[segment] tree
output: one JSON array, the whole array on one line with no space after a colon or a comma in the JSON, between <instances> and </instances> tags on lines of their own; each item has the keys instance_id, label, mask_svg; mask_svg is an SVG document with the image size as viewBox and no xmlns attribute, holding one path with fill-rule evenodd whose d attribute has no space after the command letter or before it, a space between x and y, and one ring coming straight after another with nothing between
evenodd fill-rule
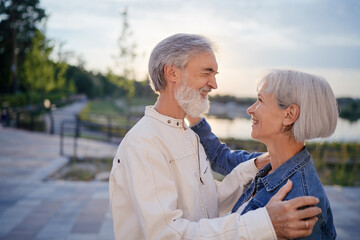
<instances>
[{"instance_id":1,"label":"tree","mask_svg":"<svg viewBox=\"0 0 360 240\"><path fill-rule=\"evenodd\" d=\"M2 66L0 70L1 78L1 82L0 91L5 92L10 92L17 93L19 84L18 73L24 62L26 54L32 46L32 40L37 32L45 22L46 17L45 10L39 7L39 0L0 0L0 65Z\"/></svg>"},{"instance_id":2,"label":"tree","mask_svg":"<svg viewBox=\"0 0 360 240\"><path fill-rule=\"evenodd\" d=\"M135 51L136 47L136 45L132 39L133 34L130 28L128 20L128 10L126 6L122 12L121 11L122 21L122 28L120 36L118 39L117 43L119 48L119 53L115 58L118 68L119 66L122 70L122 76L128 79L135 79L135 74L133 68L133 64L135 59L137 55Z\"/></svg>"},{"instance_id":3,"label":"tree","mask_svg":"<svg viewBox=\"0 0 360 240\"><path fill-rule=\"evenodd\" d=\"M81 93L92 99L98 97L103 96L103 85L101 79L93 74L92 72L89 72L84 69L80 67L75 66L71 66L67 69L66 78L68 79L72 82L74 83L76 90L77 93Z\"/></svg>"},{"instance_id":4,"label":"tree","mask_svg":"<svg viewBox=\"0 0 360 240\"><path fill-rule=\"evenodd\" d=\"M128 100L128 104L130 104L130 99L133 97L135 92L135 88L134 81L129 80L122 76L115 75L115 74L110 71L106 74L106 77L110 83L111 83L118 87L121 91L120 90L121 95L125 95L127 100Z\"/></svg>"},{"instance_id":5,"label":"tree","mask_svg":"<svg viewBox=\"0 0 360 240\"><path fill-rule=\"evenodd\" d=\"M58 83L55 80L55 64L49 60L49 56L53 50L53 46L49 46L49 41L45 37L40 31L36 31L32 43L32 47L27 53L24 60L23 67L20 71L20 75L23 80L23 85L25 89L43 93L49 92L64 85L65 81L61 76L56 76L61 78Z\"/></svg>"}]
</instances>

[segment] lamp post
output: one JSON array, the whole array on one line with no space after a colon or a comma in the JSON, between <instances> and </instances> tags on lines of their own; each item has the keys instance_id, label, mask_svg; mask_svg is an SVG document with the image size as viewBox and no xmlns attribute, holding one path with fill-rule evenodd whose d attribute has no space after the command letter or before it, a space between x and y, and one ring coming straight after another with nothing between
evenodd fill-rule
<instances>
[{"instance_id":1,"label":"lamp post","mask_svg":"<svg viewBox=\"0 0 360 240\"><path fill-rule=\"evenodd\" d=\"M44 105L45 109L49 112L50 122L50 134L54 134L54 121L52 113L53 106L51 105L51 101L49 99L45 99L44 101Z\"/></svg>"}]
</instances>

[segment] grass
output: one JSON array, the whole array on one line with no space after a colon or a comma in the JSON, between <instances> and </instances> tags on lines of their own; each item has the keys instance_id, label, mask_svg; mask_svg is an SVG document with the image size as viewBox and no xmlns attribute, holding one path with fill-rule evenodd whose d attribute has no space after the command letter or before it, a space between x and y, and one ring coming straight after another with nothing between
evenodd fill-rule
<instances>
[{"instance_id":1,"label":"grass","mask_svg":"<svg viewBox=\"0 0 360 240\"><path fill-rule=\"evenodd\" d=\"M156 98L135 98L131 99L131 105L134 106L138 106L142 105L143 106L154 105L156 101Z\"/></svg>"},{"instance_id":2,"label":"grass","mask_svg":"<svg viewBox=\"0 0 360 240\"><path fill-rule=\"evenodd\" d=\"M84 159L71 158L68 164L59 171L53 174L49 179L60 179L72 181L90 181L94 180L97 174L103 172L110 172L112 165L113 159L107 158L98 159L92 158L82 158Z\"/></svg>"},{"instance_id":3,"label":"grass","mask_svg":"<svg viewBox=\"0 0 360 240\"><path fill-rule=\"evenodd\" d=\"M110 100L104 100L100 99L102 100L96 100L89 102L85 108L84 107L80 114L81 115L99 114L103 115L110 116L119 116L124 115L125 111L125 109L121 107L116 105L114 101Z\"/></svg>"},{"instance_id":4,"label":"grass","mask_svg":"<svg viewBox=\"0 0 360 240\"><path fill-rule=\"evenodd\" d=\"M83 108L79 115L80 119L84 121L88 121L94 123L108 125L110 120L111 124L124 126L129 123L128 115L126 113L125 109L120 106L117 106L114 101L108 100L96 100L88 103L86 107Z\"/></svg>"}]
</instances>

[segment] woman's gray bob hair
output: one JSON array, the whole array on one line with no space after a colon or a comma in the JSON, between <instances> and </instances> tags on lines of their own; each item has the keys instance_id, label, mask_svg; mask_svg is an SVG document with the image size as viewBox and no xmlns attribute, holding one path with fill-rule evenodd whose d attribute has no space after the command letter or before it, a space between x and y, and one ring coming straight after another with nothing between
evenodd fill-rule
<instances>
[{"instance_id":1,"label":"woman's gray bob hair","mask_svg":"<svg viewBox=\"0 0 360 240\"><path fill-rule=\"evenodd\" d=\"M159 92L165 88L166 82L164 76L164 65L173 65L181 69L184 69L191 57L197 54L204 52L213 52L213 45L208 39L203 36L199 35L179 33L171 36L163 40L155 46L150 56L148 68L150 80L150 85L155 92Z\"/></svg>"},{"instance_id":2,"label":"woman's gray bob hair","mask_svg":"<svg viewBox=\"0 0 360 240\"><path fill-rule=\"evenodd\" d=\"M298 118L293 125L292 130L292 134L297 142L303 142L310 139L322 137L322 138L329 137L335 130L337 124L338 112L337 102L329 83L322 77L302 72L291 70L272 69L266 71L260 79L258 86L258 92L264 85L264 90L268 93L274 94L278 104L281 109L285 109L292 104L296 104L300 109L300 113Z\"/></svg>"}]
</instances>

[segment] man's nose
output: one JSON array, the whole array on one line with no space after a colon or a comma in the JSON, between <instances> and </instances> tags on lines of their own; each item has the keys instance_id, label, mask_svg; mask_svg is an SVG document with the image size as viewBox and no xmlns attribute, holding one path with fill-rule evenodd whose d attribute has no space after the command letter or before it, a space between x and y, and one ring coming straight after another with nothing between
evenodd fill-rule
<instances>
[{"instance_id":1,"label":"man's nose","mask_svg":"<svg viewBox=\"0 0 360 240\"><path fill-rule=\"evenodd\" d=\"M215 76L213 77L208 81L208 85L213 89L217 89L218 88L217 83Z\"/></svg>"}]
</instances>

